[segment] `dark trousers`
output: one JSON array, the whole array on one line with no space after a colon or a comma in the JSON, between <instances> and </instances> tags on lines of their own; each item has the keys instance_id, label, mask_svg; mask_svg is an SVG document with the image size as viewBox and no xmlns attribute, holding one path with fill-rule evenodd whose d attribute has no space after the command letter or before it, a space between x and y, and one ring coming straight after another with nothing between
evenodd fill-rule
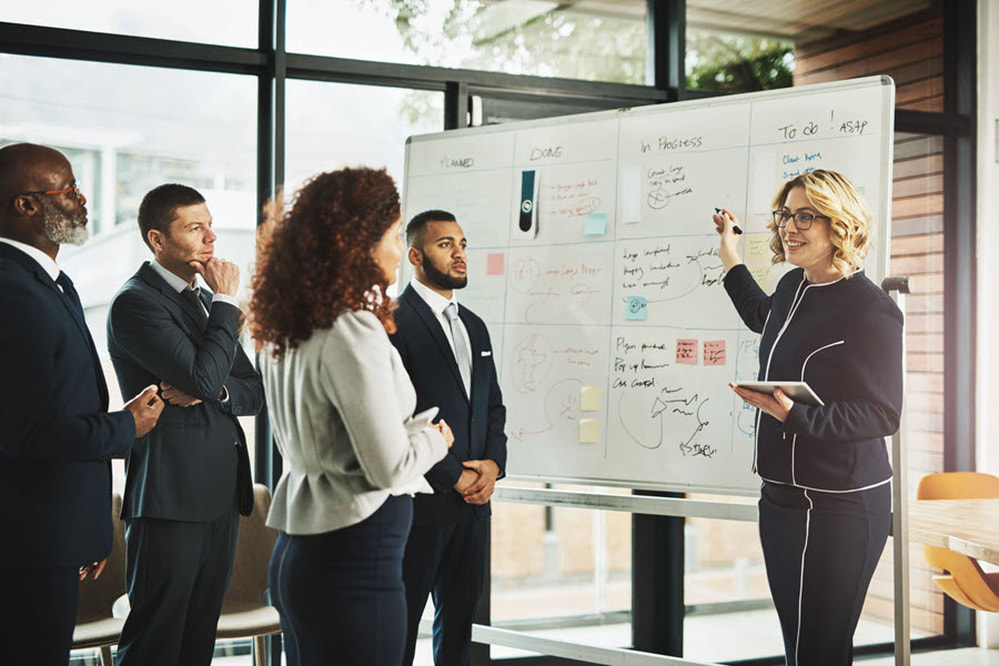
<instances>
[{"instance_id":1,"label":"dark trousers","mask_svg":"<svg viewBox=\"0 0 999 666\"><path fill-rule=\"evenodd\" d=\"M412 518L412 499L408 496L390 496L377 511L362 522L341 529L314 535L279 535L270 563L269 584L272 600L279 612L288 666L326 666L330 664L349 664L353 666L394 666L400 662L403 650L406 613L401 567L403 551Z\"/></svg>"},{"instance_id":2,"label":"dark trousers","mask_svg":"<svg viewBox=\"0 0 999 666\"><path fill-rule=\"evenodd\" d=\"M781 624L787 666L845 666L852 663L852 641L872 576L886 542L890 526L891 487L888 483L866 490L847 493L831 493L764 482L759 506L759 526L769 585Z\"/></svg>"},{"instance_id":3,"label":"dark trousers","mask_svg":"<svg viewBox=\"0 0 999 666\"><path fill-rule=\"evenodd\" d=\"M239 519L235 504L222 516L210 522L189 522L144 518L126 520L126 577L130 607L119 644L119 666L209 666L213 655L217 623L233 565L238 535Z\"/></svg>"},{"instance_id":4,"label":"dark trousers","mask_svg":"<svg viewBox=\"0 0 999 666\"><path fill-rule=\"evenodd\" d=\"M432 595L435 611L433 625L433 651L435 666L466 666L469 662L472 623L483 590L485 557L488 543L489 518L477 519L470 505L460 522L442 527L414 526L410 533L403 563L403 574L406 586L408 621L405 656L402 663L407 666L413 663L420 619L429 595Z\"/></svg>"},{"instance_id":5,"label":"dark trousers","mask_svg":"<svg viewBox=\"0 0 999 666\"><path fill-rule=\"evenodd\" d=\"M77 611L79 576L79 567L32 568L5 566L0 569L0 652L0 663L29 664L33 666L67 666Z\"/></svg>"}]
</instances>

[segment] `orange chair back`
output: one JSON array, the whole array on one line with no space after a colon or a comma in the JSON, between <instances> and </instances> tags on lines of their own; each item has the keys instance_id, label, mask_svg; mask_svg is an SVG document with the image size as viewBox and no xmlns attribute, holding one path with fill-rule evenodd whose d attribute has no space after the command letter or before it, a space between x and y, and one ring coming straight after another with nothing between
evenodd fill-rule
<instances>
[{"instance_id":1,"label":"orange chair back","mask_svg":"<svg viewBox=\"0 0 999 666\"><path fill-rule=\"evenodd\" d=\"M976 560L945 548L923 546L925 559L931 566L948 571L949 575L935 576L934 580L946 593L959 602L974 609L994 612L999 611L999 575L985 573ZM999 497L999 477L983 473L967 472L929 474L923 477L918 484L916 496L919 500L975 499Z\"/></svg>"},{"instance_id":2,"label":"orange chair back","mask_svg":"<svg viewBox=\"0 0 999 666\"><path fill-rule=\"evenodd\" d=\"M930 473L920 480L917 490L917 499L947 499L990 498L999 497L999 478L990 474L973 472Z\"/></svg>"}]
</instances>

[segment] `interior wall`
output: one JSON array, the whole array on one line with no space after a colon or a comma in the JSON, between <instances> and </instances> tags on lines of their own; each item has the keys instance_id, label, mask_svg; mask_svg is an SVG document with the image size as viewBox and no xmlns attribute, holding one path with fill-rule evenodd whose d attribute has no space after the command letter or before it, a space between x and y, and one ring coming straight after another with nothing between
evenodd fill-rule
<instances>
[{"instance_id":1,"label":"interior wall","mask_svg":"<svg viewBox=\"0 0 999 666\"><path fill-rule=\"evenodd\" d=\"M979 0L978 41L978 201L977 220L978 245L977 308L978 313L977 352L978 364L977 383L978 409L976 465L977 470L999 475L999 424L987 406L994 405L999 398L999 352L993 348L999 336L999 268L995 255L999 247L999 130L999 44L993 37L999 33L999 0ZM999 614L978 613L978 636L980 644L999 649Z\"/></svg>"}]
</instances>

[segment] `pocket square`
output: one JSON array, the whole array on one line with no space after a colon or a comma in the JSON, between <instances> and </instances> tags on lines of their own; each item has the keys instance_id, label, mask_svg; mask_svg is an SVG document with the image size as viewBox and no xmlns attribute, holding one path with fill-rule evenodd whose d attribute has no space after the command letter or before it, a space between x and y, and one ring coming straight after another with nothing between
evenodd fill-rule
<instances>
[{"instance_id":1,"label":"pocket square","mask_svg":"<svg viewBox=\"0 0 999 666\"><path fill-rule=\"evenodd\" d=\"M491 356L491 350L480 351L481 357L486 357Z\"/></svg>"}]
</instances>

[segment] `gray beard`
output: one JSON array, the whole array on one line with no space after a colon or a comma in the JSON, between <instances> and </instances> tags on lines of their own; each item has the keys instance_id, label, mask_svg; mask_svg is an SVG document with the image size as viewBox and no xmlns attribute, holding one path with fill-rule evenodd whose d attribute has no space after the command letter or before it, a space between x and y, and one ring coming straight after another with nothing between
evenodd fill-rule
<instances>
[{"instance_id":1,"label":"gray beard","mask_svg":"<svg viewBox=\"0 0 999 666\"><path fill-rule=\"evenodd\" d=\"M42 205L45 213L44 232L47 239L55 245L71 244L79 246L85 243L89 236L89 230L84 224L73 219L68 215L47 205Z\"/></svg>"}]
</instances>

